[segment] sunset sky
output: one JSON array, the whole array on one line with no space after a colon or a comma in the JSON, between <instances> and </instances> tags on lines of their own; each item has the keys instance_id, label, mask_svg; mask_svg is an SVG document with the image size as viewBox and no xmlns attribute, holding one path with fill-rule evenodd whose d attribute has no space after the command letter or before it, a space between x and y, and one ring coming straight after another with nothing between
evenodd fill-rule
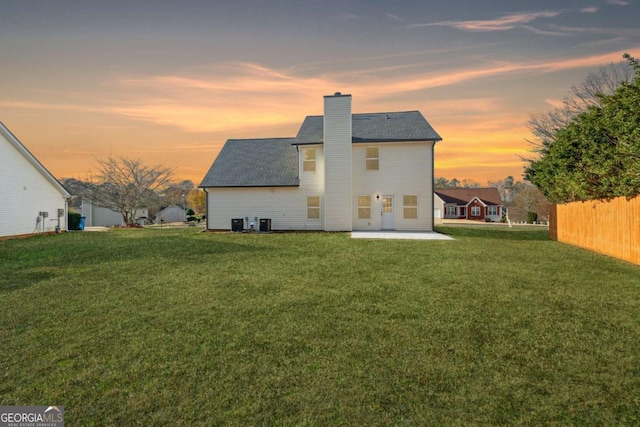
<instances>
[{"instance_id":1,"label":"sunset sky","mask_svg":"<svg viewBox=\"0 0 640 427\"><path fill-rule=\"evenodd\" d=\"M353 94L353 113L419 110L444 139L436 147L436 176L480 181L495 180L511 175L521 180L524 156L529 151L527 122L530 114L549 110L560 103L571 87L602 66L621 61L624 52L640 57L640 2L636 0L489 0L407 1L349 0L236 0L232 1L188 0L0 0L0 119L55 176L88 179L95 171L95 159L111 155L142 159L146 163L173 167L176 179L190 179L198 185L225 141L230 138L275 137L295 136L305 116L322 114L323 96L337 91Z\"/></svg>"}]
</instances>

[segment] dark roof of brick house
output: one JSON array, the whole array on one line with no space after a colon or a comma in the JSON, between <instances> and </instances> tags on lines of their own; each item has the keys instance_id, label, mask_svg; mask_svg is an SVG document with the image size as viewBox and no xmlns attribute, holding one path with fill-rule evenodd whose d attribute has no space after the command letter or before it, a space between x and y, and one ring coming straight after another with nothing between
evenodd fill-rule
<instances>
[{"instance_id":1,"label":"dark roof of brick house","mask_svg":"<svg viewBox=\"0 0 640 427\"><path fill-rule=\"evenodd\" d=\"M467 204L476 197L487 205L504 205L497 188L455 188L457 189L436 190L434 191L444 202L459 205L465 205Z\"/></svg>"}]
</instances>

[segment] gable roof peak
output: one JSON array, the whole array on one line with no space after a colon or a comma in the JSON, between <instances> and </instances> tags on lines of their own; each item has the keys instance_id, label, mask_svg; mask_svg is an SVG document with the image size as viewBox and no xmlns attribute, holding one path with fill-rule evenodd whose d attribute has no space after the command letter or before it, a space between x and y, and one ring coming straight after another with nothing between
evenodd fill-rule
<instances>
[{"instance_id":1,"label":"gable roof peak","mask_svg":"<svg viewBox=\"0 0 640 427\"><path fill-rule=\"evenodd\" d=\"M0 134L21 154L26 158L28 162L32 164L44 177L48 181L66 198L70 198L72 196L69 192L46 168L6 126L0 121Z\"/></svg>"},{"instance_id":2,"label":"gable roof peak","mask_svg":"<svg viewBox=\"0 0 640 427\"><path fill-rule=\"evenodd\" d=\"M430 141L437 142L443 140L418 110L403 111L375 113L358 113L352 114L352 142L358 142ZM324 115L314 115L306 117L301 126L296 137L296 144L300 145L309 144L320 144L324 142Z\"/></svg>"}]
</instances>

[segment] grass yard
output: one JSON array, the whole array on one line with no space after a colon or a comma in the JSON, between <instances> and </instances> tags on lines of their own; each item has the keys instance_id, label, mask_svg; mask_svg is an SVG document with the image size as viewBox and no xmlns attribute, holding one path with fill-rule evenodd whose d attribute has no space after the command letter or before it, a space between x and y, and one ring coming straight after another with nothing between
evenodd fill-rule
<instances>
[{"instance_id":1,"label":"grass yard","mask_svg":"<svg viewBox=\"0 0 640 427\"><path fill-rule=\"evenodd\" d=\"M456 241L405 241L351 240L347 234L326 233L250 235L199 233L192 229L115 230L107 233L77 233L0 242L0 405L64 405L67 425L563 425L640 425L640 267L548 240L546 230L441 227Z\"/></svg>"}]
</instances>

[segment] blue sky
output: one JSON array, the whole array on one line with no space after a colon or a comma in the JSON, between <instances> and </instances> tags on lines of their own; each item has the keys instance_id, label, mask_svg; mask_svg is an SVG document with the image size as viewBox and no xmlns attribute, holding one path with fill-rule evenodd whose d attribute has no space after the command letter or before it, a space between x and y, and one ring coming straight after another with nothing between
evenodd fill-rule
<instances>
[{"instance_id":1,"label":"blue sky","mask_svg":"<svg viewBox=\"0 0 640 427\"><path fill-rule=\"evenodd\" d=\"M519 179L523 165L520 156L527 155L529 134L526 125L529 115L553 108L567 95L570 87L601 66L620 61L624 52L640 57L640 6L632 0L436 2L414 1L383 2L379 1L136 1L0 0L0 118L57 177L86 178L98 157L110 155L139 158L147 163L174 167L176 176L199 182L227 138L294 136L305 115L322 113L322 95L340 92L353 94L353 112L420 110L444 139L436 148L436 176L485 181L512 175Z\"/></svg>"}]
</instances>

